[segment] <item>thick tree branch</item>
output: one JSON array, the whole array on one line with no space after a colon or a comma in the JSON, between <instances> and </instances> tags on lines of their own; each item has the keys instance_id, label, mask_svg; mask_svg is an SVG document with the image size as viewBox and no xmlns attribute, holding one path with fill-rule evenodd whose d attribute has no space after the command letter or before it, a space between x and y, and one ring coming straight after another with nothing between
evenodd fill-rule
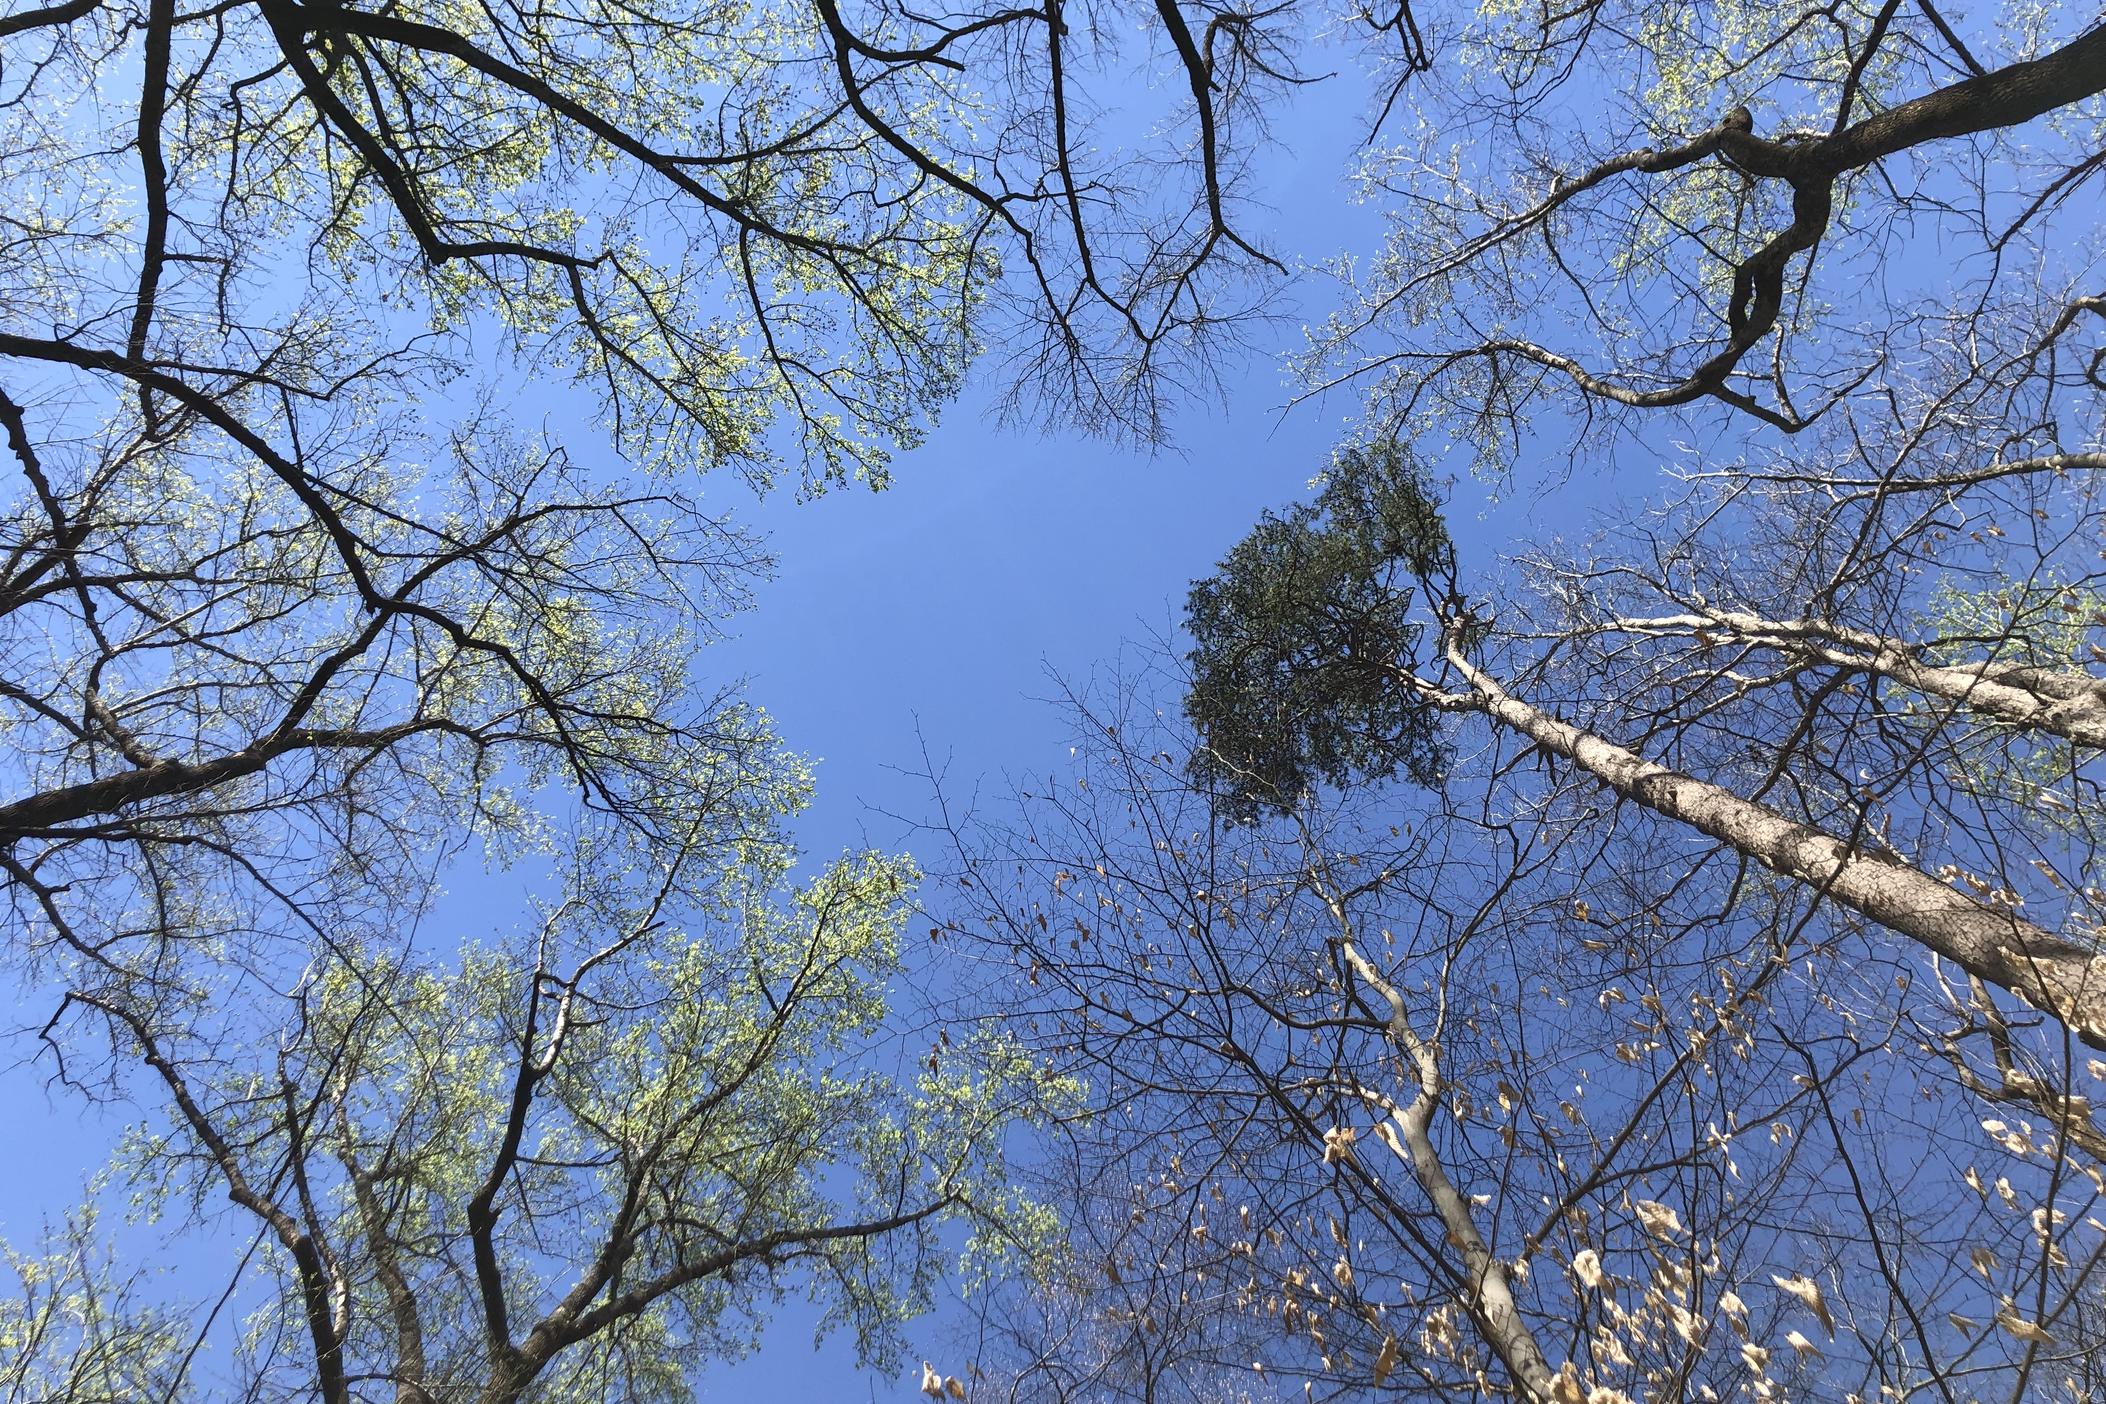
<instances>
[{"instance_id":1,"label":"thick tree branch","mask_svg":"<svg viewBox=\"0 0 2106 1404\"><path fill-rule=\"evenodd\" d=\"M1823 888L1832 899L2057 1018L2085 1043L2106 1049L2106 954L2043 929L2010 910L1985 905L1905 863L1859 849L1817 827L1741 797L1719 785L1671 770L1515 698L1473 665L1451 639L1447 660L1473 687L1471 706L1499 725L1526 737L1549 753L1574 762L1616 793L1722 842L1783 876Z\"/></svg>"}]
</instances>

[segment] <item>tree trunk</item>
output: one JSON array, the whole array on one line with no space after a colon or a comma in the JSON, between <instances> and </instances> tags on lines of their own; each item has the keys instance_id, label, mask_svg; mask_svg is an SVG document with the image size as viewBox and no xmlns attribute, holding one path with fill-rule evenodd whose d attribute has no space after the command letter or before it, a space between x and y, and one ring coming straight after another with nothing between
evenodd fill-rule
<instances>
[{"instance_id":1,"label":"tree trunk","mask_svg":"<svg viewBox=\"0 0 2106 1404\"><path fill-rule=\"evenodd\" d=\"M1626 798L1722 842L1773 870L1819 889L1829 897L2058 1019L2089 1046L2106 1049L2106 955L2041 928L2009 910L1980 903L1914 867L1882 855L1862 852L1834 835L1711 783L1669 769L1518 700L1452 649L1448 657L1477 690L1466 706L1577 765Z\"/></svg>"}]
</instances>

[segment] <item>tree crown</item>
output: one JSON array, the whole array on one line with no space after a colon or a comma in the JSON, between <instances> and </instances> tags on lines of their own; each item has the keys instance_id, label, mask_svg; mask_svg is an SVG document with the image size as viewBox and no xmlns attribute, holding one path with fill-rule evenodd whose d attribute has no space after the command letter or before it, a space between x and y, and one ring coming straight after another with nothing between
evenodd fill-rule
<instances>
[{"instance_id":1,"label":"tree crown","mask_svg":"<svg viewBox=\"0 0 2106 1404\"><path fill-rule=\"evenodd\" d=\"M1384 778L1400 772L1431 784L1441 772L1444 752L1431 714L1413 690L1399 685L1399 666L1418 649L1425 626L1411 617L1417 594L1453 574L1453 545L1423 469L1398 444L1382 443L1342 451L1314 502L1266 516L1222 561L1216 574L1192 585L1185 620L1193 641L1185 711L1203 739L1190 764L1195 781L1228 797L1231 812L1248 819L1265 810L1289 811L1319 782L1338 784L1354 773Z\"/></svg>"}]
</instances>

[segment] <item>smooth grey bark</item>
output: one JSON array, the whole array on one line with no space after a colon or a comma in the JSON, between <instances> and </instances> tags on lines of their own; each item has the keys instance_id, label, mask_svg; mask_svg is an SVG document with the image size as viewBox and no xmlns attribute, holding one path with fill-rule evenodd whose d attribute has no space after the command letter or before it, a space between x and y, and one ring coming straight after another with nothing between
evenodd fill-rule
<instances>
[{"instance_id":1,"label":"smooth grey bark","mask_svg":"<svg viewBox=\"0 0 2106 1404\"><path fill-rule=\"evenodd\" d=\"M1343 955L1357 977L1384 1000L1390 1011L1384 1027L1389 1041L1413 1072L1419 1089L1406 1104L1362 1087L1359 1095L1381 1108L1389 1120L1377 1126L1378 1137L1407 1165L1436 1212L1448 1242L1462 1255L1467 1306L1479 1332L1529 1398L1552 1401L1558 1377L1519 1309L1506 1264L1495 1255L1476 1223L1469 1200L1453 1182L1431 1137L1433 1117L1443 1103L1445 1085L1436 1049L1412 1028L1402 996L1356 948L1343 909L1331 900L1332 913L1341 923Z\"/></svg>"},{"instance_id":2,"label":"smooth grey bark","mask_svg":"<svg viewBox=\"0 0 2106 1404\"><path fill-rule=\"evenodd\" d=\"M1945 664L1926 663L1919 649L1901 641L1817 619L1772 620L1741 611L1704 609L1680 615L1616 619L1614 629L1643 634L1677 633L1695 635L1718 631L1731 640L1887 678L1910 690L1952 702L2015 727L2047 733L2088 748L2106 749L2106 681L2080 674L1987 660Z\"/></svg>"},{"instance_id":3,"label":"smooth grey bark","mask_svg":"<svg viewBox=\"0 0 2106 1404\"><path fill-rule=\"evenodd\" d=\"M2015 911L1977 902L1928 874L1883 854L1861 851L1832 833L1744 798L1717 784L1670 769L1514 697L1450 645L1448 659L1475 689L1469 696L1441 695L1435 704L1479 713L1585 770L1620 795L1728 845L1774 871L1818 889L1826 896L2058 1019L2085 1044L2106 1050L2106 954L2028 922ZM1415 677L1412 685L1428 693L1431 687Z\"/></svg>"}]
</instances>

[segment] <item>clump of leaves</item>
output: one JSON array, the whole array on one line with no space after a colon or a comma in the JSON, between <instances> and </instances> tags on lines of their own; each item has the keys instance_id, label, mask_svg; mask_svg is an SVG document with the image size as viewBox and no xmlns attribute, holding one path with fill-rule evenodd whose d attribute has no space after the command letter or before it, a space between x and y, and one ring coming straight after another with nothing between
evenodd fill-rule
<instances>
[{"instance_id":1,"label":"clump of leaves","mask_svg":"<svg viewBox=\"0 0 2106 1404\"><path fill-rule=\"evenodd\" d=\"M1434 716L1408 684L1406 672L1426 627L1412 616L1416 595L1453 577L1453 545L1425 474L1400 445L1387 442L1342 451L1315 501L1276 515L1269 512L1222 561L1215 576L1193 583L1185 623L1194 642L1185 712L1202 738L1188 766L1193 781L1224 799L1232 818L1245 821L1294 808L1319 782L1342 784L1350 777L1388 778L1400 772L1425 785L1436 781L1446 757Z\"/></svg>"}]
</instances>

